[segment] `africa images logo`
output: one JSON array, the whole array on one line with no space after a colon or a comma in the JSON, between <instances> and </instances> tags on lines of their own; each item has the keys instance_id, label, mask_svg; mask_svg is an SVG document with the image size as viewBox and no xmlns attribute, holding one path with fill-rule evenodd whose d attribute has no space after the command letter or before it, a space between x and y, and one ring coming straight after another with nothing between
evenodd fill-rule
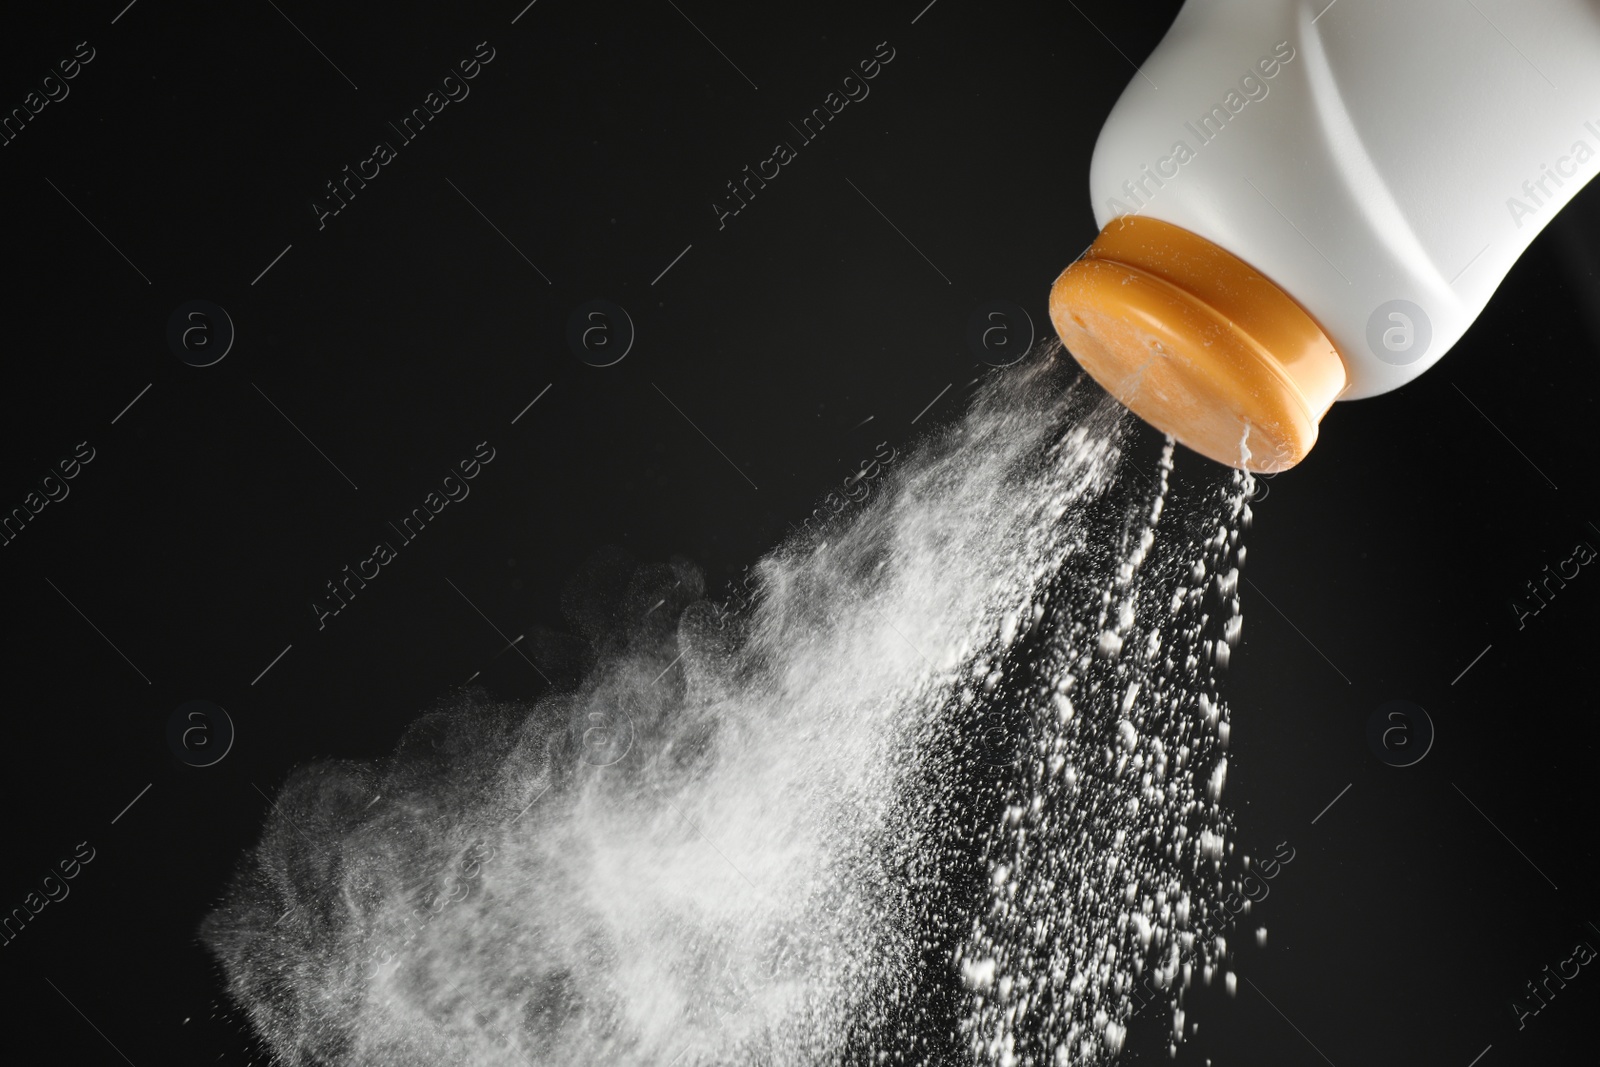
<instances>
[{"instance_id":1,"label":"africa images logo","mask_svg":"<svg viewBox=\"0 0 1600 1067\"><path fill-rule=\"evenodd\" d=\"M1183 125L1196 139L1196 146L1191 147L1187 140L1180 138L1173 143L1169 154L1156 161L1154 172L1149 164L1141 165L1140 176L1123 182L1121 188L1133 203L1133 207L1114 197L1107 202L1111 216L1127 215L1143 209L1159 190L1181 173L1181 167L1193 161L1203 147L1221 135L1230 121L1238 117L1250 103L1266 99L1270 92L1269 84L1298 53L1287 40L1275 45L1272 55L1261 57L1253 69L1240 76L1237 89L1230 89L1221 102L1213 106L1195 122L1187 120Z\"/></svg>"},{"instance_id":2,"label":"africa images logo","mask_svg":"<svg viewBox=\"0 0 1600 1067\"><path fill-rule=\"evenodd\" d=\"M1522 197L1514 196L1507 198L1506 205L1512 220L1519 230L1522 226L1524 217L1534 215L1545 203L1546 199L1555 199L1557 195L1549 188L1552 182L1558 191L1566 184L1563 179L1575 180L1580 187L1587 180L1581 169L1596 157L1596 149L1581 138L1574 141L1567 152L1556 159L1554 166L1542 163L1540 176L1523 181L1521 188ZM1584 123L1584 129L1600 141L1600 124L1592 120Z\"/></svg>"},{"instance_id":3,"label":"africa images logo","mask_svg":"<svg viewBox=\"0 0 1600 1067\"><path fill-rule=\"evenodd\" d=\"M859 61L855 70L841 79L840 90L829 91L821 104L800 120L800 125L790 124L797 134L798 146L804 147L817 139L829 123L851 103L864 101L872 91L869 84L897 54L888 41L877 44L873 57ZM713 200L712 206L721 230L726 228L728 219L738 215L769 182L778 178L783 168L798 158L799 153L793 142L783 140L776 143L770 156L760 161L753 170L748 164L742 170L743 177L725 182L731 200Z\"/></svg>"}]
</instances>

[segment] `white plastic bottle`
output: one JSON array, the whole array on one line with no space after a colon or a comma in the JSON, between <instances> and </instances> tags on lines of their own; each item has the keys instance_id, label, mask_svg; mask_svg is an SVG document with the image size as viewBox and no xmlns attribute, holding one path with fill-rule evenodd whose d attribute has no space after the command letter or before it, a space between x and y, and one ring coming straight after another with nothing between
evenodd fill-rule
<instances>
[{"instance_id":1,"label":"white plastic bottle","mask_svg":"<svg viewBox=\"0 0 1600 1067\"><path fill-rule=\"evenodd\" d=\"M1214 460L1261 471L1283 470L1304 458L1332 401L1380 395L1417 377L1456 343L1536 234L1600 169L1600 0L1188 0L1164 40L1135 73L1100 134L1091 165L1090 190L1101 237L1055 282L1051 317L1066 346L1100 383L1146 420Z\"/></svg>"}]
</instances>

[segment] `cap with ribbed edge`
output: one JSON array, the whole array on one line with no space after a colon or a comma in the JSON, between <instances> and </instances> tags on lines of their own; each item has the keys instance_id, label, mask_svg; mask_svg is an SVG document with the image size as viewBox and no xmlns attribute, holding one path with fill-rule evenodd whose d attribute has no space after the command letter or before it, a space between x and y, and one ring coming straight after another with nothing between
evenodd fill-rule
<instances>
[{"instance_id":1,"label":"cap with ribbed edge","mask_svg":"<svg viewBox=\"0 0 1600 1067\"><path fill-rule=\"evenodd\" d=\"M1302 460L1316 441L1319 422L1348 383L1346 369L1334 346L1313 318L1279 287L1236 256L1192 232L1160 220L1130 215L1110 221L1088 251L1061 274L1050 291L1050 315L1062 342L1089 375L1137 415L1191 449L1228 466L1267 474L1287 469Z\"/></svg>"}]
</instances>

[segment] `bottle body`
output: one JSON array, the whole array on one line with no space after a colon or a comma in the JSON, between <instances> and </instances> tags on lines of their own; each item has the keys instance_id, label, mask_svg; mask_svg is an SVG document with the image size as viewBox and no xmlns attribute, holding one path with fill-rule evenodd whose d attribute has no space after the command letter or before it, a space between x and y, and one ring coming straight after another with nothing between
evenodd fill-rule
<instances>
[{"instance_id":1,"label":"bottle body","mask_svg":"<svg viewBox=\"0 0 1600 1067\"><path fill-rule=\"evenodd\" d=\"M1179 226L1234 254L1281 288L1321 327L1344 363L1347 379L1339 400L1387 393L1424 372L1460 338L1535 235L1600 169L1600 4L1592 0L1405 0L1188 0L1165 39L1135 75L1104 126L1091 165L1090 185L1097 223L1135 215Z\"/></svg>"}]
</instances>

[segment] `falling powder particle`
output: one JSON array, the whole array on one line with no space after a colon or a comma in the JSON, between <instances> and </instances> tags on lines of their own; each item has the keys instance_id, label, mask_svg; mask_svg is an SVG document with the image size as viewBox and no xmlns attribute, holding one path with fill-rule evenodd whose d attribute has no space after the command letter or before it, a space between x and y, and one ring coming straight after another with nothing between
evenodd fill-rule
<instances>
[{"instance_id":1,"label":"falling powder particle","mask_svg":"<svg viewBox=\"0 0 1600 1067\"><path fill-rule=\"evenodd\" d=\"M1035 671L1047 684L1055 673L1078 677L1072 720L1052 713L1052 694L1021 689L1014 699L1033 704L1030 758L1013 787L1028 815L1018 825L1003 821L988 836L990 863L1031 887L1023 893L990 893L956 959L982 958L996 974L1031 983L1035 993L1024 1003L1003 1002L972 991L964 1024L970 1055L982 1062L1106 1063L1120 1052L1137 1003L1162 990L1172 1003L1171 1053L1184 1035L1181 997L1193 971L1226 956L1226 940L1193 937L1223 922L1218 879L1231 818L1220 805L1226 777L1226 707L1216 689L1225 655L1204 656L1207 645L1226 650L1239 633L1235 532L1248 523L1249 475L1238 473L1201 517L1222 513L1228 526L1172 530L1164 540L1156 535L1170 491L1173 451L1170 439L1145 513L1129 519L1121 539L1127 551L1100 596L1061 596ZM1069 793L1047 769L1061 761L1095 770ZM1173 712L1198 707L1196 717Z\"/></svg>"}]
</instances>

